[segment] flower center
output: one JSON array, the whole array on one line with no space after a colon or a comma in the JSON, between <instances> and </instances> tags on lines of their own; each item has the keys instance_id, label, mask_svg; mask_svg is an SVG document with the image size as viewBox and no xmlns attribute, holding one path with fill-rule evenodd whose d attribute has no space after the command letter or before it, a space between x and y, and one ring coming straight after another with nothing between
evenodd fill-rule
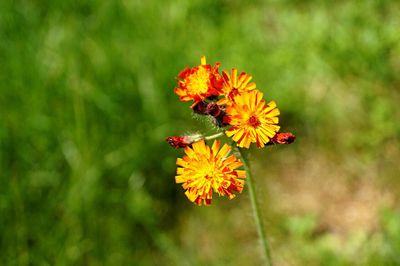
<instances>
[{"instance_id":1,"label":"flower center","mask_svg":"<svg viewBox=\"0 0 400 266\"><path fill-rule=\"evenodd\" d=\"M206 163L208 164L203 164L198 167L198 170L201 176L203 176L206 180L211 181L215 178L215 174L216 170L214 165L210 163Z\"/></svg>"},{"instance_id":2,"label":"flower center","mask_svg":"<svg viewBox=\"0 0 400 266\"><path fill-rule=\"evenodd\" d=\"M261 124L259 120L256 116L253 115L249 118L248 123L249 125L255 128L256 128Z\"/></svg>"},{"instance_id":3,"label":"flower center","mask_svg":"<svg viewBox=\"0 0 400 266\"><path fill-rule=\"evenodd\" d=\"M188 77L187 86L188 90L192 92L194 94L200 94L208 92L209 75L208 71L203 67L200 66L197 71Z\"/></svg>"},{"instance_id":4,"label":"flower center","mask_svg":"<svg viewBox=\"0 0 400 266\"><path fill-rule=\"evenodd\" d=\"M213 176L208 174L206 176L205 174L205 179L209 181L211 181L213 178Z\"/></svg>"}]
</instances>

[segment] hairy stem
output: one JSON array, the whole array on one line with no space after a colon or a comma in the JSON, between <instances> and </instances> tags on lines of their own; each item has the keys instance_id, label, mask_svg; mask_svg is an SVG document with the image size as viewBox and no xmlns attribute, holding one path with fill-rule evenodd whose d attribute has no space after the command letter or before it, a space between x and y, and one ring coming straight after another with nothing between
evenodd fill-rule
<instances>
[{"instance_id":1,"label":"hairy stem","mask_svg":"<svg viewBox=\"0 0 400 266\"><path fill-rule=\"evenodd\" d=\"M264 252L266 265L272 266L272 262L270 253L269 244L266 235L265 229L263 223L261 212L259 205L258 205L256 193L250 168L248 159L244 150L238 147L238 150L242 159L244 167L247 173L247 181L252 208L255 221L257 228L258 234L262 244L263 252Z\"/></svg>"},{"instance_id":2,"label":"hairy stem","mask_svg":"<svg viewBox=\"0 0 400 266\"><path fill-rule=\"evenodd\" d=\"M224 133L222 132L221 132L208 136L204 137L205 140L211 140L215 139L224 135Z\"/></svg>"}]
</instances>

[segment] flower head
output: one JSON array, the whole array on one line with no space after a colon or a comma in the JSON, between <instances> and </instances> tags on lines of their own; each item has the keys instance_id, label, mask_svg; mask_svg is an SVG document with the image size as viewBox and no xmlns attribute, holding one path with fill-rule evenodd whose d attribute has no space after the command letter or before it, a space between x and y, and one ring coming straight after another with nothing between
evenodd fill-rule
<instances>
[{"instance_id":1,"label":"flower head","mask_svg":"<svg viewBox=\"0 0 400 266\"><path fill-rule=\"evenodd\" d=\"M176 162L179 167L177 168L176 183L183 183L183 188L187 190L185 193L189 200L199 205L203 204L207 205L211 204L213 191L217 193L221 196L226 196L230 199L235 197L234 192L242 192L244 184L245 170L234 170L242 165L242 162L233 155L227 156L232 148L226 144L220 149L220 143L217 139L213 144L211 148L205 144L204 139L192 144L192 148L188 147L184 150L186 154L183 158L178 158Z\"/></svg>"},{"instance_id":2,"label":"flower head","mask_svg":"<svg viewBox=\"0 0 400 266\"><path fill-rule=\"evenodd\" d=\"M224 105L229 104L232 99L237 95L243 92L254 90L256 86L255 82L249 83L253 77L245 72L243 72L237 77L237 69L233 68L230 76L225 69L222 73L223 85L222 90L225 97L219 100L218 103L220 105Z\"/></svg>"},{"instance_id":3,"label":"flower head","mask_svg":"<svg viewBox=\"0 0 400 266\"><path fill-rule=\"evenodd\" d=\"M236 141L238 146L249 148L250 144L254 142L260 148L265 146L280 128L277 124L279 120L277 116L281 113L276 107L276 103L272 101L267 104L265 102L262 98L263 97L263 93L257 90L251 90L253 91L244 92L233 97L232 104L228 105L225 110L227 115L223 121L233 126L226 131L226 135Z\"/></svg>"},{"instance_id":4,"label":"flower head","mask_svg":"<svg viewBox=\"0 0 400 266\"><path fill-rule=\"evenodd\" d=\"M201 56L201 65L191 68L187 68L182 71L178 76L178 86L175 90L175 92L179 97L181 101L186 102L192 100L195 102L192 107L209 97L214 96L218 96L221 94L222 84L222 78L218 72L219 64L217 62L213 68L210 64L206 64L206 60L205 56Z\"/></svg>"}]
</instances>

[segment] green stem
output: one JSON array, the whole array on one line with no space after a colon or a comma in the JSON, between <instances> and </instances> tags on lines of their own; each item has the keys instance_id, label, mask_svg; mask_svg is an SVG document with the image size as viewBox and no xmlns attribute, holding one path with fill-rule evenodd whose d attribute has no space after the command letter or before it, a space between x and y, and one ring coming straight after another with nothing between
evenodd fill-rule
<instances>
[{"instance_id":1,"label":"green stem","mask_svg":"<svg viewBox=\"0 0 400 266\"><path fill-rule=\"evenodd\" d=\"M222 132L218 132L220 133L216 133L216 134L204 137L205 140L210 140L215 139L224 135L224 133Z\"/></svg>"},{"instance_id":2,"label":"green stem","mask_svg":"<svg viewBox=\"0 0 400 266\"><path fill-rule=\"evenodd\" d=\"M251 203L256 224L259 237L261 241L266 261L266 265L272 266L272 262L270 252L268 241L266 237L266 234L263 222L260 208L258 204L254 185L250 167L249 166L248 158L246 156L245 151L238 147L238 150L242 159L244 167L247 173L247 181Z\"/></svg>"}]
</instances>

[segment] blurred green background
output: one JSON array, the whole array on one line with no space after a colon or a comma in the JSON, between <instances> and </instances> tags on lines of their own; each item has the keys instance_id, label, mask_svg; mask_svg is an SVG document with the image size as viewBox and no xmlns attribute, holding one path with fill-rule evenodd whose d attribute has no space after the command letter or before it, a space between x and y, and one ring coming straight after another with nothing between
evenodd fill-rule
<instances>
[{"instance_id":1,"label":"blurred green background","mask_svg":"<svg viewBox=\"0 0 400 266\"><path fill-rule=\"evenodd\" d=\"M206 134L214 132L208 121L192 116L189 103L181 103L173 92L176 76L184 67L199 65L200 55L206 55L209 63L222 62L221 70L236 67L251 74L267 99L276 101L281 111L281 131L291 131L299 137L293 145L252 149L252 160L259 197L276 265L400 265L400 142L400 1L312 1L169 0L163 1L15 1L0 1L0 265L259 265L263 261L252 216L247 189L232 201L216 196L211 207L196 207L186 199L182 188L174 183L175 161L184 152L168 147L164 137L198 131Z\"/></svg>"}]
</instances>

